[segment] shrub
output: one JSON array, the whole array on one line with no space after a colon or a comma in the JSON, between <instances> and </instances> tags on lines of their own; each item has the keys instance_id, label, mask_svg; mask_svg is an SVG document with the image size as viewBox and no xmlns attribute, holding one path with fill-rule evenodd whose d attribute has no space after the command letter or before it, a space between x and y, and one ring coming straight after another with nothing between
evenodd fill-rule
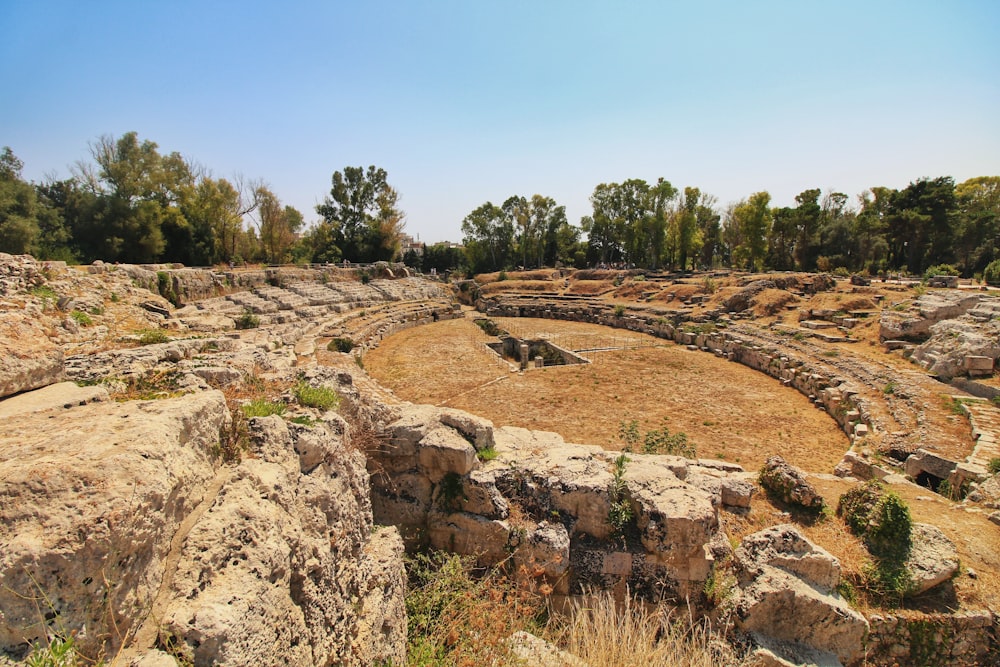
<instances>
[{"instance_id":1,"label":"shrub","mask_svg":"<svg viewBox=\"0 0 1000 667\"><path fill-rule=\"evenodd\" d=\"M175 306L179 306L179 300L174 290L170 275L164 271L157 271L157 288L160 295L169 301Z\"/></svg>"},{"instance_id":2,"label":"shrub","mask_svg":"<svg viewBox=\"0 0 1000 667\"><path fill-rule=\"evenodd\" d=\"M29 667L74 667L91 663L78 653L72 636L66 639L58 637L52 637L48 644L34 644L31 652L25 659L23 664Z\"/></svg>"},{"instance_id":3,"label":"shrub","mask_svg":"<svg viewBox=\"0 0 1000 667\"><path fill-rule=\"evenodd\" d=\"M324 386L314 387L303 381L298 383L294 389L294 394L298 403L304 406L325 410L334 409L339 406L340 401L340 397L335 390Z\"/></svg>"},{"instance_id":4,"label":"shrub","mask_svg":"<svg viewBox=\"0 0 1000 667\"><path fill-rule=\"evenodd\" d=\"M507 272L505 270L501 270L498 275L497 281L506 281L508 278Z\"/></svg>"},{"instance_id":5,"label":"shrub","mask_svg":"<svg viewBox=\"0 0 1000 667\"><path fill-rule=\"evenodd\" d=\"M260 323L259 317L255 315L251 309L245 308L240 316L235 321L236 328L241 330L257 328Z\"/></svg>"},{"instance_id":6,"label":"shrub","mask_svg":"<svg viewBox=\"0 0 1000 667\"><path fill-rule=\"evenodd\" d=\"M923 277L924 281L936 276L957 276L961 274L955 266L948 264L940 264L929 267L924 273Z\"/></svg>"},{"instance_id":7,"label":"shrub","mask_svg":"<svg viewBox=\"0 0 1000 667\"><path fill-rule=\"evenodd\" d=\"M164 331L160 329L150 329L142 332L139 339L140 345L148 345L168 342L171 340Z\"/></svg>"},{"instance_id":8,"label":"shrub","mask_svg":"<svg viewBox=\"0 0 1000 667\"><path fill-rule=\"evenodd\" d=\"M608 490L609 496L609 505L608 520L614 537L622 540L623 546L625 541L625 529L634 517L627 486L624 480L624 475L627 464L631 460L625 454L621 454L614 461L613 478Z\"/></svg>"},{"instance_id":9,"label":"shrub","mask_svg":"<svg viewBox=\"0 0 1000 667\"><path fill-rule=\"evenodd\" d=\"M349 353L354 349L355 343L350 338L344 337L338 337L333 339L328 343L327 348L328 351L335 351L343 353Z\"/></svg>"},{"instance_id":10,"label":"shrub","mask_svg":"<svg viewBox=\"0 0 1000 667\"><path fill-rule=\"evenodd\" d=\"M279 402L271 401L261 398L251 400L251 401L241 406L242 413L248 418L259 417L263 417L275 415L283 415L287 406Z\"/></svg>"},{"instance_id":11,"label":"shrub","mask_svg":"<svg viewBox=\"0 0 1000 667\"><path fill-rule=\"evenodd\" d=\"M999 259L992 262L986 266L983 272L983 278L987 284L994 285L1000 284L1000 259Z\"/></svg>"},{"instance_id":12,"label":"shrub","mask_svg":"<svg viewBox=\"0 0 1000 667\"><path fill-rule=\"evenodd\" d=\"M614 308L614 313L615 317L619 318L623 317L626 311L625 305L621 304L617 304Z\"/></svg>"},{"instance_id":13,"label":"shrub","mask_svg":"<svg viewBox=\"0 0 1000 667\"><path fill-rule=\"evenodd\" d=\"M987 467L988 470L991 475L995 475L1000 473L1000 457L994 457L989 460Z\"/></svg>"},{"instance_id":14,"label":"shrub","mask_svg":"<svg viewBox=\"0 0 1000 667\"><path fill-rule=\"evenodd\" d=\"M74 310L70 313L70 317L74 320L80 325L85 327L93 325L93 321L90 316L86 313L82 311L78 310Z\"/></svg>"},{"instance_id":15,"label":"shrub","mask_svg":"<svg viewBox=\"0 0 1000 667\"><path fill-rule=\"evenodd\" d=\"M491 461L495 459L499 456L499 452L493 447L491 446L477 451L477 458L482 462L486 462Z\"/></svg>"},{"instance_id":16,"label":"shrub","mask_svg":"<svg viewBox=\"0 0 1000 667\"><path fill-rule=\"evenodd\" d=\"M498 337L505 333L493 320L486 318L475 319L475 324L481 328L483 332L490 336Z\"/></svg>"}]
</instances>

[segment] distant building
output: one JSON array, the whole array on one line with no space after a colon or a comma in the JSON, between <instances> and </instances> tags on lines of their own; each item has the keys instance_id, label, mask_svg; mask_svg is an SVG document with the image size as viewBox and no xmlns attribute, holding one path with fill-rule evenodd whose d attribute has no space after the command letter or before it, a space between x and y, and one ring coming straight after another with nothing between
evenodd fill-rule
<instances>
[{"instance_id":1,"label":"distant building","mask_svg":"<svg viewBox=\"0 0 1000 667\"><path fill-rule=\"evenodd\" d=\"M419 256L423 256L424 252L425 244L414 239L411 235L403 233L400 238L401 246L401 254L405 257L408 252L412 251Z\"/></svg>"}]
</instances>

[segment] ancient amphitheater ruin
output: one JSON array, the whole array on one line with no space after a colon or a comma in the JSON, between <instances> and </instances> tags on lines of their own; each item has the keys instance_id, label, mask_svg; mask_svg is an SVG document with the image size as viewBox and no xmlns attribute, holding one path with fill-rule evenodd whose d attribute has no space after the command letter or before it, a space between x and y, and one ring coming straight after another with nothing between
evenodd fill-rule
<instances>
[{"instance_id":1,"label":"ancient amphitheater ruin","mask_svg":"<svg viewBox=\"0 0 1000 667\"><path fill-rule=\"evenodd\" d=\"M122 665L207 664L383 665L405 663L404 551L436 548L475 556L484 566L512 559L548 585L554 605L597 589L680 606L712 619L726 615L760 664L998 664L1000 621L1000 384L992 375L1000 350L1000 298L975 286L939 288L795 274L659 276L628 272L544 271L452 283L408 274L402 266L265 268L218 271L168 266L68 266L0 254L0 662L20 659L51 631L73 632L82 651ZM834 513L840 496L877 478L907 503L914 520L905 599L885 608L849 594L870 561L863 542ZM635 438L664 420L684 448L660 454L661 441ZM274 414L244 418L242 407L265 396ZM732 578L724 605L705 593L725 577ZM326 388L340 395L339 411L307 393Z\"/></svg>"}]
</instances>

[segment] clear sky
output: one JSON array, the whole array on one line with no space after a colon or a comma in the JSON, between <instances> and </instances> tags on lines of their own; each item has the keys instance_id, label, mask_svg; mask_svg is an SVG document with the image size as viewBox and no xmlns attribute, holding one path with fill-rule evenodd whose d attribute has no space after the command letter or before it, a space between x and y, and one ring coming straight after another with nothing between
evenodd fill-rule
<instances>
[{"instance_id":1,"label":"clear sky","mask_svg":"<svg viewBox=\"0 0 1000 667\"><path fill-rule=\"evenodd\" d=\"M102 135L131 132L203 164L217 177L263 178L278 196L313 221L335 170L372 163L385 169L407 215L406 231L426 241L461 240L460 221L480 203L542 193L565 205L572 224L590 212L589 197L597 183L663 177L679 187L694 185L718 197L721 206L766 188L777 205L792 205L796 194L812 186L855 194L876 184L899 188L920 177L1000 175L1000 0L661 1L516 0L248 2L169 0L86 1L0 0L0 145L9 145L25 164L25 178L68 177L70 164L88 157L88 143Z\"/></svg>"}]
</instances>

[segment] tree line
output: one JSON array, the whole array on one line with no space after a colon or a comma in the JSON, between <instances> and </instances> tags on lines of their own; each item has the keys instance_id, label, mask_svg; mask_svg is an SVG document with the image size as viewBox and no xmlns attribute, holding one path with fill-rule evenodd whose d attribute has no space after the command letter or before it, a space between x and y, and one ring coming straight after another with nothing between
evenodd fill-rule
<instances>
[{"instance_id":1,"label":"tree line","mask_svg":"<svg viewBox=\"0 0 1000 667\"><path fill-rule=\"evenodd\" d=\"M951 177L920 178L901 190L874 186L853 198L842 192L807 189L795 197L795 206L775 207L765 190L724 206L697 186L680 188L661 178L653 184L639 178L596 185L590 198L591 212L574 225L567 219L565 207L546 195L510 196L499 205L487 201L466 215L461 224L462 249L445 243L400 255L404 216L384 168L347 167L332 174L330 192L316 209L319 221L308 227L301 212L284 204L262 179L216 178L204 167L178 153L161 154L158 145L129 132L119 137L104 136L90 144L89 158L73 165L70 178L29 184L21 176L23 165L8 146L0 154L0 251L75 262L178 262L193 266L238 262L366 262L400 259L423 270L483 272L547 266L626 266L658 271L724 267L777 270L921 273L943 264L968 277L983 273L991 263L1000 276L1000 176L979 176L957 184Z\"/></svg>"},{"instance_id":2,"label":"tree line","mask_svg":"<svg viewBox=\"0 0 1000 667\"><path fill-rule=\"evenodd\" d=\"M97 260L133 263L177 262L194 266L249 262L267 263L390 260L398 255L403 222L396 191L388 184L384 169L351 167L333 173L331 192L316 209L322 220L307 230L301 211L284 204L263 179L215 178L207 169L176 152L162 154L156 142L140 141L135 131L118 137L104 136L90 144L90 157L73 165L69 179L29 183L22 178L23 162L6 146L0 154L0 251L15 254L29 253L41 259L88 263Z\"/></svg>"},{"instance_id":3,"label":"tree line","mask_svg":"<svg viewBox=\"0 0 1000 667\"><path fill-rule=\"evenodd\" d=\"M917 179L901 190L874 186L852 200L846 193L808 189L796 196L794 207L774 207L766 190L720 208L716 198L695 187L678 188L662 178L651 184L641 178L597 185L591 196L592 214L583 217L578 228L565 223L565 214L550 217L545 212L563 210L548 197L510 197L500 208L488 201L473 211L461 223L468 267L476 273L523 267L553 266L556 262L579 267L604 265L680 271L728 267L751 270L846 271L872 274L891 272L920 274L937 267L969 277L983 273L990 264L1000 260L1000 176L981 176L956 184L951 177Z\"/></svg>"}]
</instances>

